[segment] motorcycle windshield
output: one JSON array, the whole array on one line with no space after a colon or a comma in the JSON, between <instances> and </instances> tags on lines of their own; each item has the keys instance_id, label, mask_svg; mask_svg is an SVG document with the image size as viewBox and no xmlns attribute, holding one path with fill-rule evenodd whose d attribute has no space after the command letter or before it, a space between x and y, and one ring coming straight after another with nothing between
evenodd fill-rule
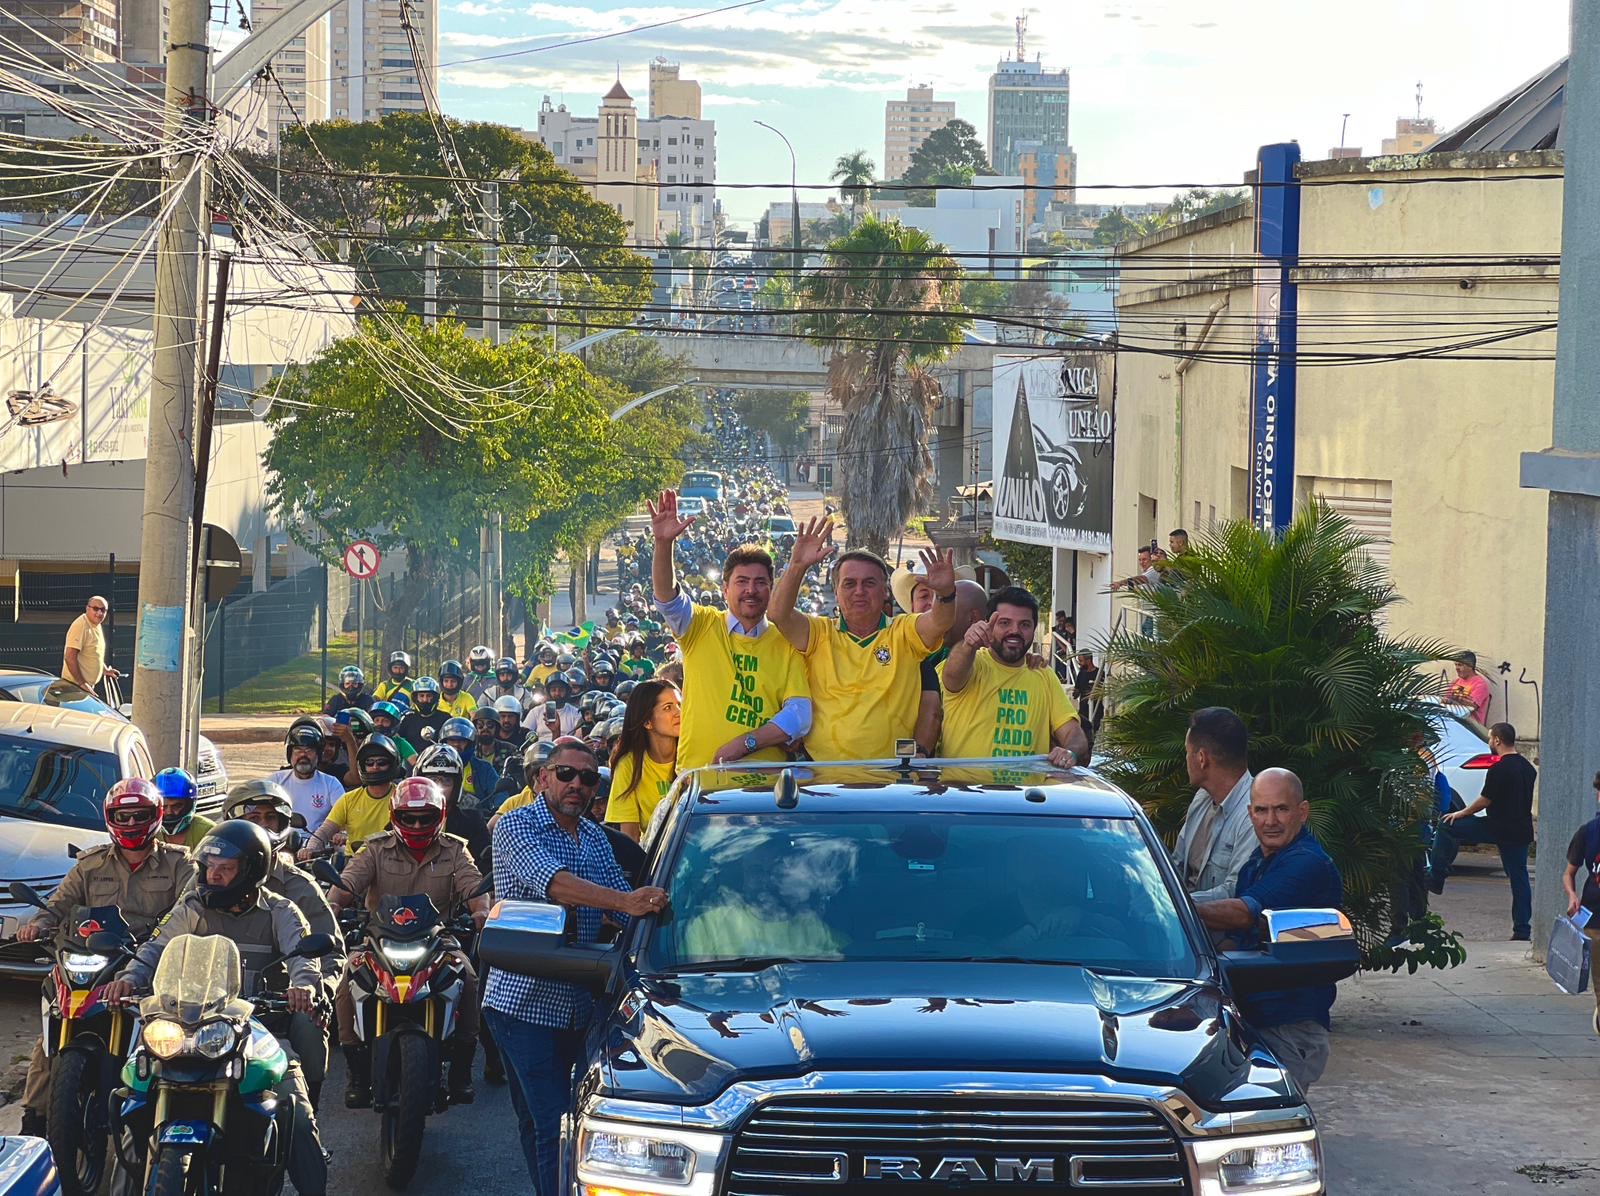
<instances>
[{"instance_id":1,"label":"motorcycle windshield","mask_svg":"<svg viewBox=\"0 0 1600 1196\"><path fill-rule=\"evenodd\" d=\"M66 946L81 949L90 937L98 933L113 933L125 940L131 939L131 932L123 918L117 905L88 907L84 906L75 907L63 927L66 932L62 937Z\"/></svg>"},{"instance_id":2,"label":"motorcycle windshield","mask_svg":"<svg viewBox=\"0 0 1600 1196\"><path fill-rule=\"evenodd\" d=\"M424 894L401 896L387 896L380 898L375 914L376 919L386 936L403 939L415 939L430 933L442 923L442 916L428 896Z\"/></svg>"},{"instance_id":3,"label":"motorcycle windshield","mask_svg":"<svg viewBox=\"0 0 1600 1196\"><path fill-rule=\"evenodd\" d=\"M231 940L221 936L180 935L171 941L161 955L152 983L152 994L144 1009L147 1019L153 1011L191 1025L218 1013L239 995L241 984L241 966L238 948Z\"/></svg>"}]
</instances>

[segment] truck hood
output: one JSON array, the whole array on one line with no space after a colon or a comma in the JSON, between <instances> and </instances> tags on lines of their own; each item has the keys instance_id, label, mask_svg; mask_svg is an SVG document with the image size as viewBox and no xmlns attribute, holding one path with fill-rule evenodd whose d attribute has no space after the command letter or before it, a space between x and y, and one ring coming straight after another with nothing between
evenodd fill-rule
<instances>
[{"instance_id":1,"label":"truck hood","mask_svg":"<svg viewBox=\"0 0 1600 1196\"><path fill-rule=\"evenodd\" d=\"M1145 981L1106 976L1073 965L782 963L749 973L681 973L637 978L603 1026L584 1088L609 1096L687 1104L708 1103L732 1083L826 1071L962 1071L1094 1074L1125 1082L1179 1087L1206 1109L1222 1110L1283 1104L1292 1095L1284 1074L1264 1056L1251 1054L1254 1041L1222 991L1201 981Z\"/></svg>"}]
</instances>

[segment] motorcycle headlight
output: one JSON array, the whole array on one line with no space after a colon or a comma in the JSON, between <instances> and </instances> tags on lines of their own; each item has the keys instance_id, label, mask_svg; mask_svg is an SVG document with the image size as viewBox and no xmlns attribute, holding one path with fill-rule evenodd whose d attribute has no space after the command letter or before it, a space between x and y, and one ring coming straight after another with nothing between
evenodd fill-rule
<instances>
[{"instance_id":1,"label":"motorcycle headlight","mask_svg":"<svg viewBox=\"0 0 1600 1196\"><path fill-rule=\"evenodd\" d=\"M182 1049L188 1037L185 1028L178 1022L163 1018L149 1021L143 1026L143 1041L151 1053L162 1059L169 1059L177 1055Z\"/></svg>"},{"instance_id":2,"label":"motorcycle headlight","mask_svg":"<svg viewBox=\"0 0 1600 1196\"><path fill-rule=\"evenodd\" d=\"M684 1194L688 1196L711 1196L724 1139L717 1135L684 1131L666 1127L628 1125L620 1122L586 1121L580 1127L576 1170L586 1196L619 1193Z\"/></svg>"},{"instance_id":3,"label":"motorcycle headlight","mask_svg":"<svg viewBox=\"0 0 1600 1196\"><path fill-rule=\"evenodd\" d=\"M235 1045L235 1030L225 1021L212 1021L203 1025L194 1035L193 1048L196 1052L210 1059L220 1058L228 1053Z\"/></svg>"},{"instance_id":4,"label":"motorcycle headlight","mask_svg":"<svg viewBox=\"0 0 1600 1196\"><path fill-rule=\"evenodd\" d=\"M432 949L432 944L427 942L416 944L402 944L385 941L382 946L383 955L395 968L406 970L415 969L426 957Z\"/></svg>"},{"instance_id":5,"label":"motorcycle headlight","mask_svg":"<svg viewBox=\"0 0 1600 1196\"><path fill-rule=\"evenodd\" d=\"M1271 1194L1275 1196L1294 1196L1322 1191L1320 1149L1314 1130L1304 1130L1288 1133L1197 1141L1191 1144L1201 1175L1212 1180L1216 1190L1225 1193Z\"/></svg>"},{"instance_id":6,"label":"motorcycle headlight","mask_svg":"<svg viewBox=\"0 0 1600 1196\"><path fill-rule=\"evenodd\" d=\"M105 966L108 957L99 954L89 953L63 952L61 958L66 969L72 972L93 974Z\"/></svg>"}]
</instances>

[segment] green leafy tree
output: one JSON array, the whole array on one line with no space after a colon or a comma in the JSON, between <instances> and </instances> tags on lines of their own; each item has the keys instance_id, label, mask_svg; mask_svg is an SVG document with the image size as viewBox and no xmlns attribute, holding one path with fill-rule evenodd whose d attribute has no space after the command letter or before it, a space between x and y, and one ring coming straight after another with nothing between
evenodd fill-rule
<instances>
[{"instance_id":1,"label":"green leafy tree","mask_svg":"<svg viewBox=\"0 0 1600 1196\"><path fill-rule=\"evenodd\" d=\"M1393 962L1383 942L1397 928L1439 958L1454 959L1460 944L1435 921L1395 928L1396 895L1409 883L1422 848L1419 830L1433 800L1429 775L1418 749L1434 738L1428 715L1438 684L1429 666L1453 654L1442 642L1390 637L1380 621L1400 599L1347 521L1315 502L1302 511L1279 538L1239 521L1193 537L1193 550L1172 565L1180 573L1170 584L1139 591L1155 634L1124 628L1107 643L1113 714L1096 744L1108 753L1107 774L1143 802L1164 832L1174 833L1193 794L1184 765L1184 741L1189 714L1202 707L1225 706L1237 712L1250 730L1250 769L1285 767L1299 775L1311 800L1312 829L1345 878L1345 904L1369 963Z\"/></svg>"},{"instance_id":2,"label":"green leafy tree","mask_svg":"<svg viewBox=\"0 0 1600 1196\"><path fill-rule=\"evenodd\" d=\"M691 434L688 421L670 411L613 423L608 414L629 397L626 390L585 370L575 356L548 354L536 340L518 339L499 347L469 335L458 321L446 320L431 328L414 319L396 325L373 321L273 382L272 441L266 454L268 503L299 545L333 564L350 540L366 537L405 560L407 573L385 602L383 652L395 650L424 597L439 589L450 593L476 565L479 530L495 511L503 516L507 542L506 573L519 592L538 592L556 550L593 542L599 520L620 518L638 499L678 471L671 458ZM427 390L415 363L423 359L447 373L469 392L445 398Z\"/></svg>"},{"instance_id":3,"label":"green leafy tree","mask_svg":"<svg viewBox=\"0 0 1600 1196\"><path fill-rule=\"evenodd\" d=\"M849 204L852 225L856 222L863 206L871 194L870 187L875 178L876 164L867 154L865 150L856 150L837 159L829 179L839 183L840 198Z\"/></svg>"},{"instance_id":4,"label":"green leafy tree","mask_svg":"<svg viewBox=\"0 0 1600 1196\"><path fill-rule=\"evenodd\" d=\"M1121 207L1113 207L1096 225L1093 240L1096 245L1107 246L1114 245L1141 235L1138 224L1127 216Z\"/></svg>"},{"instance_id":5,"label":"green leafy tree","mask_svg":"<svg viewBox=\"0 0 1600 1196\"><path fill-rule=\"evenodd\" d=\"M284 130L279 153L236 152L239 162L309 225L324 232L322 252L335 255L341 235L351 235L350 256L366 287L382 300L402 300L414 314L423 310L422 242L441 241L438 283L440 313L480 319L484 309L481 239L489 227L481 180L500 179L502 264L525 269L522 275L508 268L501 296L505 320L544 323L546 307L519 291L518 280L537 268L551 236L578 252L584 271L561 274L562 304L600 308L599 323L627 324L649 297L652 280L648 260L624 247L630 230L613 209L593 196L541 145L502 125L442 118L440 123L459 157L459 165L448 157L432 120L424 113L395 113L373 122L332 121ZM575 324L574 316L557 313L559 322Z\"/></svg>"},{"instance_id":6,"label":"green leafy tree","mask_svg":"<svg viewBox=\"0 0 1600 1196\"><path fill-rule=\"evenodd\" d=\"M835 477L851 542L885 555L890 541L927 499L933 464L927 445L929 424L942 392L928 368L955 352L971 323L959 306L959 269L946 248L918 229L870 217L828 247L825 268L802 279L802 333L830 351L828 393L844 412Z\"/></svg>"},{"instance_id":7,"label":"green leafy tree","mask_svg":"<svg viewBox=\"0 0 1600 1196\"><path fill-rule=\"evenodd\" d=\"M976 129L968 122L957 118L927 136L913 153L907 171L896 187L887 189L882 193L917 206L927 206L933 202L934 192L924 189L932 185L963 186L971 184L975 177L994 175Z\"/></svg>"}]
</instances>

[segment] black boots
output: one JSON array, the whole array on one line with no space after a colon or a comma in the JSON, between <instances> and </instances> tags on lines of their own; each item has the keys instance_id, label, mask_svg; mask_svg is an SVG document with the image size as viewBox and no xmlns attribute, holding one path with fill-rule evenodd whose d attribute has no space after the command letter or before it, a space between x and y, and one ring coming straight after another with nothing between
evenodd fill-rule
<instances>
[{"instance_id":1,"label":"black boots","mask_svg":"<svg viewBox=\"0 0 1600 1196\"><path fill-rule=\"evenodd\" d=\"M24 1107L19 1132L23 1136L45 1137L46 1133L46 1114Z\"/></svg>"},{"instance_id":2,"label":"black boots","mask_svg":"<svg viewBox=\"0 0 1600 1196\"><path fill-rule=\"evenodd\" d=\"M477 1044L474 1039L451 1040L448 1086L448 1099L453 1104L461 1105L474 1103L475 1091L472 1082L472 1068Z\"/></svg>"},{"instance_id":3,"label":"black boots","mask_svg":"<svg viewBox=\"0 0 1600 1196\"><path fill-rule=\"evenodd\" d=\"M347 1084L345 1096L346 1108L369 1108L372 1102L370 1049L367 1045L343 1046L347 1069Z\"/></svg>"}]
</instances>

